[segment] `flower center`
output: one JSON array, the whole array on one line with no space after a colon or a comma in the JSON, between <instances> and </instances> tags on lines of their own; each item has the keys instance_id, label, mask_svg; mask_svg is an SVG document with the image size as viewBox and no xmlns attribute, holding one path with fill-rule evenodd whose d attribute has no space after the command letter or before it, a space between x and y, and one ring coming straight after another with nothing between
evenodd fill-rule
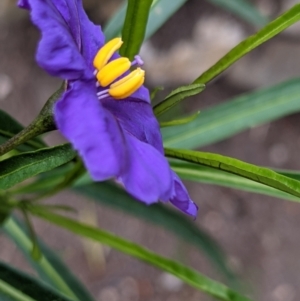
<instances>
[{"instance_id":1,"label":"flower center","mask_svg":"<svg viewBox=\"0 0 300 301\"><path fill-rule=\"evenodd\" d=\"M121 57L109 62L114 53L120 48L123 42L122 42L121 38L116 38L106 43L100 50L99 50L94 59L93 64L95 71L94 73L97 80L96 87L107 87L106 89L97 93L98 98L102 99L110 96L116 99L123 99L131 95L143 85L145 77L145 71L140 68L143 64L143 62L140 56L136 55L132 63L127 57ZM132 66L138 66L138 68L118 80L118 78L128 72Z\"/></svg>"}]
</instances>

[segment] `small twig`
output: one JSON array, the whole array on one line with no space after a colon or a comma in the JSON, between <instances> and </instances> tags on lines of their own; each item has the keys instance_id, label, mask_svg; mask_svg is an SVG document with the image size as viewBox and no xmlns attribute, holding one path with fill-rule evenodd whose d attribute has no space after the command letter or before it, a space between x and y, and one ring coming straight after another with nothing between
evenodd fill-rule
<instances>
[{"instance_id":1,"label":"small twig","mask_svg":"<svg viewBox=\"0 0 300 301\"><path fill-rule=\"evenodd\" d=\"M53 117L53 107L54 103L58 100L64 90L64 86L63 86L53 94L48 100L35 120L29 125L20 132L4 143L0 147L0 157L6 153L15 148L19 145L37 136L42 134L56 129L55 123Z\"/></svg>"}]
</instances>

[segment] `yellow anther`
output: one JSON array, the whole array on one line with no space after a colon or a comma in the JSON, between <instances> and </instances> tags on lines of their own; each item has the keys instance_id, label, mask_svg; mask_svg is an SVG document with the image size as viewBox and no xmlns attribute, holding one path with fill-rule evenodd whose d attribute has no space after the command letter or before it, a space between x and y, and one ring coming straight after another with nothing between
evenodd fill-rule
<instances>
[{"instance_id":1,"label":"yellow anther","mask_svg":"<svg viewBox=\"0 0 300 301\"><path fill-rule=\"evenodd\" d=\"M129 74L115 83L110 86L108 93L113 97L116 99L122 99L127 97L134 93L137 89L141 87L144 82L145 76L145 71L140 68L137 68L137 69L133 71Z\"/></svg>"},{"instance_id":2,"label":"yellow anther","mask_svg":"<svg viewBox=\"0 0 300 301\"><path fill-rule=\"evenodd\" d=\"M120 39L122 38L114 38L108 42L101 48L100 49L96 55L93 62L93 67L94 65L95 69L99 70L106 65L110 58L111 58L115 51L119 49L123 43L124 42Z\"/></svg>"},{"instance_id":3,"label":"yellow anther","mask_svg":"<svg viewBox=\"0 0 300 301\"><path fill-rule=\"evenodd\" d=\"M122 57L112 61L104 66L97 74L96 76L98 81L102 87L106 87L123 74L130 69L131 65L131 63L128 58Z\"/></svg>"}]
</instances>

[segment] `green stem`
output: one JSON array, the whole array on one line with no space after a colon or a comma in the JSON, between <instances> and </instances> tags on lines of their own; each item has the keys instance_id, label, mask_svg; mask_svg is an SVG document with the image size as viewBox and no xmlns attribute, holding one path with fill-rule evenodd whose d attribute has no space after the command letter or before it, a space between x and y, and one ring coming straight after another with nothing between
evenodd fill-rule
<instances>
[{"instance_id":1,"label":"green stem","mask_svg":"<svg viewBox=\"0 0 300 301\"><path fill-rule=\"evenodd\" d=\"M15 148L19 145L37 136L42 134L56 129L55 123L53 117L53 105L61 95L64 90L64 86L63 86L55 92L48 100L37 117L34 119L35 120L20 132L0 146L0 156L6 153Z\"/></svg>"}]
</instances>

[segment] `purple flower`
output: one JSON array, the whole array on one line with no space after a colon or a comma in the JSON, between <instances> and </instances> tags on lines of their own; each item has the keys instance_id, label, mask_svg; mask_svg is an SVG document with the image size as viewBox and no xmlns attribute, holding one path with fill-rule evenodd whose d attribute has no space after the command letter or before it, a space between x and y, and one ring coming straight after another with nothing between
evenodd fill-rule
<instances>
[{"instance_id":1,"label":"purple flower","mask_svg":"<svg viewBox=\"0 0 300 301\"><path fill-rule=\"evenodd\" d=\"M42 36L38 46L36 57L38 64L50 74L61 78L67 81L67 89L56 104L54 112L57 128L72 144L82 158L87 169L94 180L99 181L114 178L121 182L129 193L149 205L160 200L165 202L169 201L183 212L195 217L197 213L197 207L190 198L186 189L180 179L171 169L164 155L159 125L153 113L150 102L149 91L142 85L144 80L144 72L139 68L129 75L130 79L126 78L123 91L122 81L131 65L142 65L139 57L131 64L127 58L119 59L118 54L113 54L120 46L120 39L116 39L105 45L104 36L100 27L93 24L88 18L83 9L81 0L19 0L18 5L31 11L32 22L40 29ZM114 61L114 66L110 65Z\"/></svg>"}]
</instances>

